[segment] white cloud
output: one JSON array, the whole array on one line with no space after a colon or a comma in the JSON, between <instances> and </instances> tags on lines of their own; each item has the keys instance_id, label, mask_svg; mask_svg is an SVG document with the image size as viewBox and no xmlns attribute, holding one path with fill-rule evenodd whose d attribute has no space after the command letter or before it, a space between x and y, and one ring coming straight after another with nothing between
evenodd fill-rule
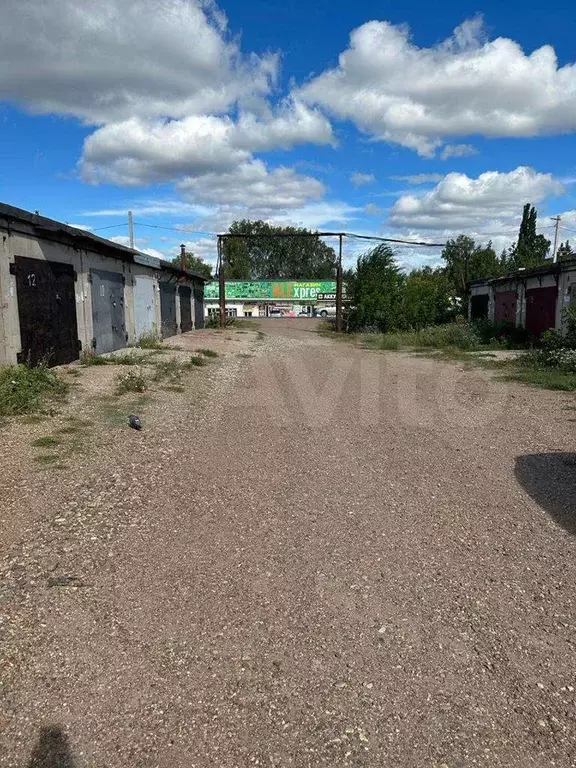
<instances>
[{"instance_id":1,"label":"white cloud","mask_svg":"<svg viewBox=\"0 0 576 768\"><path fill-rule=\"evenodd\" d=\"M478 153L478 149L469 144L447 144L442 150L439 157L443 160L454 158L472 156Z\"/></svg>"},{"instance_id":2,"label":"white cloud","mask_svg":"<svg viewBox=\"0 0 576 768\"><path fill-rule=\"evenodd\" d=\"M517 219L525 202L538 203L546 198L563 192L563 185L550 174L539 173L528 167L519 167L510 172L489 171L474 179L460 173L450 173L437 185L423 196L403 195L395 202L390 211L389 221L393 226L445 231L469 231L488 224L496 229L501 229Z\"/></svg>"},{"instance_id":3,"label":"white cloud","mask_svg":"<svg viewBox=\"0 0 576 768\"><path fill-rule=\"evenodd\" d=\"M300 90L300 97L311 103L322 106L338 117L352 120L359 128L375 138L393 142L412 149L424 156L432 156L447 138L474 135L493 137L525 137L566 133L576 130L576 63L559 67L554 49L548 44L527 55L515 41L503 38L487 41L480 18L464 21L447 40L429 48L419 48L411 40L408 28L383 21L371 21L352 31L349 47L339 57L338 66L313 79Z\"/></svg>"},{"instance_id":4,"label":"white cloud","mask_svg":"<svg viewBox=\"0 0 576 768\"><path fill-rule=\"evenodd\" d=\"M251 152L269 150L275 147L287 149L299 143L331 143L333 139L330 123L317 111L312 110L298 102L286 102L274 113L262 119L252 114L242 114L237 122L226 116L194 115L178 120L146 120L134 117L120 123L112 123L98 129L86 139L80 167L83 178L91 182L106 182L129 186L171 181L183 176L194 176L229 171L251 159Z\"/></svg>"},{"instance_id":5,"label":"white cloud","mask_svg":"<svg viewBox=\"0 0 576 768\"><path fill-rule=\"evenodd\" d=\"M440 181L444 178L443 174L432 173L428 174L422 173L424 174L406 175L399 175L391 176L390 179L398 181L404 181L410 184L417 185L429 183L436 183Z\"/></svg>"},{"instance_id":6,"label":"white cloud","mask_svg":"<svg viewBox=\"0 0 576 768\"><path fill-rule=\"evenodd\" d=\"M81 215L85 216L110 217L117 216L126 217L129 209L136 216L162 215L175 216L203 215L208 212L206 209L181 200L147 200L145 201L139 201L122 207L84 211Z\"/></svg>"},{"instance_id":7,"label":"white cloud","mask_svg":"<svg viewBox=\"0 0 576 768\"><path fill-rule=\"evenodd\" d=\"M95 124L125 120L135 116L142 118L161 116L177 118L189 115L225 110L239 100L257 98L269 92L277 74L277 55L243 55L236 41L226 33L226 19L213 2L189 0L101 0L97 4L81 3L76 0L20 0L3 4L0 32L0 97L26 105L39 112L72 115Z\"/></svg>"},{"instance_id":8,"label":"white cloud","mask_svg":"<svg viewBox=\"0 0 576 768\"><path fill-rule=\"evenodd\" d=\"M193 204L210 205L226 205L249 209L255 208L272 211L299 207L308 199L320 199L324 193L324 185L312 177L299 174L288 168L278 168L270 171L261 160L254 160L240 165L228 173L210 173L200 178L194 177L184 178L178 185L178 189L186 194Z\"/></svg>"},{"instance_id":9,"label":"white cloud","mask_svg":"<svg viewBox=\"0 0 576 768\"><path fill-rule=\"evenodd\" d=\"M92 231L94 227L84 224L72 223L68 223L67 225L74 228L85 231Z\"/></svg>"},{"instance_id":10,"label":"white cloud","mask_svg":"<svg viewBox=\"0 0 576 768\"><path fill-rule=\"evenodd\" d=\"M374 174L363 173L359 172L355 172L351 174L350 179L352 183L355 187L358 187L369 184L374 183L376 179L375 178Z\"/></svg>"},{"instance_id":11,"label":"white cloud","mask_svg":"<svg viewBox=\"0 0 576 768\"><path fill-rule=\"evenodd\" d=\"M368 215L373 216L378 216L382 214L385 210L374 204L370 203L365 206L365 211Z\"/></svg>"}]
</instances>

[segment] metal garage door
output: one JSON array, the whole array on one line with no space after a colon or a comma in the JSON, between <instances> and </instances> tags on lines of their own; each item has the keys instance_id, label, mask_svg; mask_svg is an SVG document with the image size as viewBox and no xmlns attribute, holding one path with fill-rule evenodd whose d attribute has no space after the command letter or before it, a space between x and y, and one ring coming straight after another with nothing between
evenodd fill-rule
<instances>
[{"instance_id":1,"label":"metal garage door","mask_svg":"<svg viewBox=\"0 0 576 768\"><path fill-rule=\"evenodd\" d=\"M526 322L525 326L527 331L536 336L540 336L544 331L555 327L556 305L558 292L557 285L547 287L541 287L530 289L526 291Z\"/></svg>"},{"instance_id":2,"label":"metal garage door","mask_svg":"<svg viewBox=\"0 0 576 768\"><path fill-rule=\"evenodd\" d=\"M127 340L125 325L124 298L124 277L120 274L103 270L91 269L90 274L92 289L93 347L98 354L109 352L126 346Z\"/></svg>"},{"instance_id":3,"label":"metal garage door","mask_svg":"<svg viewBox=\"0 0 576 768\"><path fill-rule=\"evenodd\" d=\"M133 289L134 299L135 327L136 338L139 339L154 332L156 320L154 296L154 282L153 278L144 276L135 276Z\"/></svg>"},{"instance_id":4,"label":"metal garage door","mask_svg":"<svg viewBox=\"0 0 576 768\"><path fill-rule=\"evenodd\" d=\"M193 327L192 318L192 309L191 305L192 289L186 286L180 286L179 290L180 300L181 328L182 332L191 331Z\"/></svg>"},{"instance_id":5,"label":"metal garage door","mask_svg":"<svg viewBox=\"0 0 576 768\"><path fill-rule=\"evenodd\" d=\"M195 327L196 329L200 329L204 327L204 290L202 286L198 287L194 287L194 305Z\"/></svg>"},{"instance_id":6,"label":"metal garage door","mask_svg":"<svg viewBox=\"0 0 576 768\"><path fill-rule=\"evenodd\" d=\"M22 351L18 359L22 362L28 362L33 365L44 362L50 365L65 364L78 358L80 347L78 336L75 293L74 287L75 277L74 269L71 265L22 257L15 257L15 262L11 267L11 271L16 277L17 297Z\"/></svg>"},{"instance_id":7,"label":"metal garage door","mask_svg":"<svg viewBox=\"0 0 576 768\"><path fill-rule=\"evenodd\" d=\"M161 334L163 339L177 334L176 311L176 285L165 282L160 282L161 318Z\"/></svg>"},{"instance_id":8,"label":"metal garage door","mask_svg":"<svg viewBox=\"0 0 576 768\"><path fill-rule=\"evenodd\" d=\"M517 294L515 290L510 291L495 292L495 323L507 323L515 325L516 321L516 308Z\"/></svg>"}]
</instances>

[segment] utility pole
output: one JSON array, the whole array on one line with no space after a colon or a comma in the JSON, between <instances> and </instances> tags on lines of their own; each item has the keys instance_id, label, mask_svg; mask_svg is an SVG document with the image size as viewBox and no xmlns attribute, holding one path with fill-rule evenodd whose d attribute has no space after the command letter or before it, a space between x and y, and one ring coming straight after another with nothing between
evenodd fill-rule
<instances>
[{"instance_id":1,"label":"utility pole","mask_svg":"<svg viewBox=\"0 0 576 768\"><path fill-rule=\"evenodd\" d=\"M187 262L186 255L185 244L181 244L180 247L180 265L182 270L185 270L187 267L186 260Z\"/></svg>"},{"instance_id":2,"label":"utility pole","mask_svg":"<svg viewBox=\"0 0 576 768\"><path fill-rule=\"evenodd\" d=\"M557 260L557 249L559 233L559 227L561 219L559 215L555 217L551 217L551 220L555 221L555 231L553 251L553 256L552 260L555 264Z\"/></svg>"},{"instance_id":3,"label":"utility pole","mask_svg":"<svg viewBox=\"0 0 576 768\"><path fill-rule=\"evenodd\" d=\"M133 217L132 212L130 209L128 212L128 220L129 240L130 248L134 250L134 236Z\"/></svg>"},{"instance_id":4,"label":"utility pole","mask_svg":"<svg viewBox=\"0 0 576 768\"><path fill-rule=\"evenodd\" d=\"M343 297L342 295L343 291L342 278L342 252L343 234L339 233L339 253L336 277L336 332L342 332L342 301Z\"/></svg>"},{"instance_id":5,"label":"utility pole","mask_svg":"<svg viewBox=\"0 0 576 768\"><path fill-rule=\"evenodd\" d=\"M219 235L217 244L219 269L218 273L219 277L219 316L220 328L225 329L226 325L226 309L225 286L224 261L224 251L223 247L222 236Z\"/></svg>"}]
</instances>

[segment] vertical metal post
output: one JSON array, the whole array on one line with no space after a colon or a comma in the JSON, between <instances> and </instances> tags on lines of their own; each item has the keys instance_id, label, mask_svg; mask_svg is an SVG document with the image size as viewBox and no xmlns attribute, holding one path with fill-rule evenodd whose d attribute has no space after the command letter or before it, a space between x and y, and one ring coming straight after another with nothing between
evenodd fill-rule
<instances>
[{"instance_id":1,"label":"vertical metal post","mask_svg":"<svg viewBox=\"0 0 576 768\"><path fill-rule=\"evenodd\" d=\"M226 328L226 309L225 286L224 254L224 250L221 236L219 234L218 239L218 250L219 272L219 292L220 324L220 328Z\"/></svg>"},{"instance_id":2,"label":"vertical metal post","mask_svg":"<svg viewBox=\"0 0 576 768\"><path fill-rule=\"evenodd\" d=\"M132 210L128 210L128 220L129 240L130 248L134 250L134 236L133 217Z\"/></svg>"},{"instance_id":3,"label":"vertical metal post","mask_svg":"<svg viewBox=\"0 0 576 768\"><path fill-rule=\"evenodd\" d=\"M342 279L342 248L343 236L341 232L339 235L339 252L337 269L336 280L336 331L341 333L343 324L342 321L342 294L343 290Z\"/></svg>"},{"instance_id":4,"label":"vertical metal post","mask_svg":"<svg viewBox=\"0 0 576 768\"><path fill-rule=\"evenodd\" d=\"M180 247L180 266L182 270L183 270L187 269L185 244L181 244Z\"/></svg>"},{"instance_id":5,"label":"vertical metal post","mask_svg":"<svg viewBox=\"0 0 576 768\"><path fill-rule=\"evenodd\" d=\"M560 215L555 217L551 217L552 220L555 221L555 233L553 251L553 255L552 260L555 264L557 260L557 250L558 244L559 228L561 219Z\"/></svg>"}]
</instances>

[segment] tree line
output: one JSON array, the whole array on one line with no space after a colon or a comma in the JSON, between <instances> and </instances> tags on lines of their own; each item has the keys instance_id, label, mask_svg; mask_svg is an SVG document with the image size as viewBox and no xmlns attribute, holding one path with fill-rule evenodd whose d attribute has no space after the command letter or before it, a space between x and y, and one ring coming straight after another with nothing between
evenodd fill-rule
<instances>
[{"instance_id":1,"label":"tree line","mask_svg":"<svg viewBox=\"0 0 576 768\"><path fill-rule=\"evenodd\" d=\"M467 313L467 286L472 279L498 277L521 268L532 268L545 263L552 243L537 231L537 210L528 202L524 207L517 241L498 256L491 242L479 244L464 233L447 242L441 254L441 264L436 267L422 267L405 274L397 265L393 249L384 243L365 252L358 258L355 268L346 271L344 277L353 309L350 315L350 327L354 329L369 327L380 330L419 329L428 325L448 322L458 315ZM238 236L222 240L226 279L247 280L285 279L302 280L335 279L338 257L334 249L315 233L303 228L270 225L264 221L238 220L229 227L229 234ZM187 267L211 277L210 266L191 253L187 253ZM576 257L576 253L567 242L560 245L557 256L559 260Z\"/></svg>"}]
</instances>

